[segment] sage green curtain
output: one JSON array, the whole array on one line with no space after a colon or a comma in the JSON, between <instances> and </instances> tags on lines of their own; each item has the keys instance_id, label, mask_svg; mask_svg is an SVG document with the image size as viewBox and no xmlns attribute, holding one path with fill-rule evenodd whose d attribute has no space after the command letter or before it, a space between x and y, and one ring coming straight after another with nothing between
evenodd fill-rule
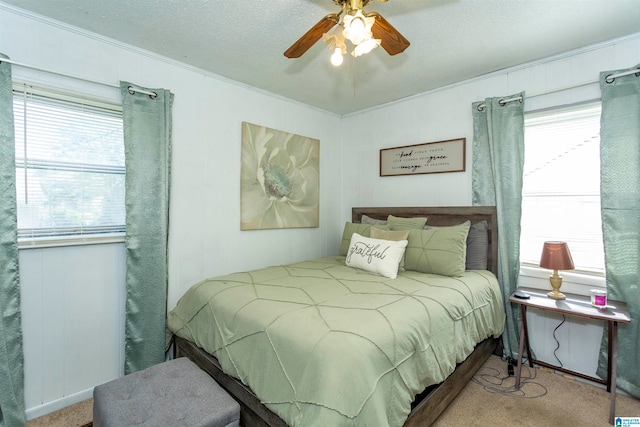
<instances>
[{"instance_id":1,"label":"sage green curtain","mask_svg":"<svg viewBox=\"0 0 640 427\"><path fill-rule=\"evenodd\" d=\"M169 218L169 198L171 153L172 105L173 95L168 90L142 88L127 82L121 82L123 112L126 176L125 180L126 232L126 285L127 289L125 331L125 375L165 361L165 324L167 305L167 284L168 280L167 253ZM129 88L141 89L157 94L153 96Z\"/></svg>"},{"instance_id":2,"label":"sage green curtain","mask_svg":"<svg viewBox=\"0 0 640 427\"><path fill-rule=\"evenodd\" d=\"M487 99L472 104L474 127L472 177L472 196L474 205L497 207L498 234L498 279L502 289L506 316L505 330L502 336L505 355L511 357L517 357L518 339L519 311L513 308L508 299L517 286L519 272L520 230L524 154L524 92L511 96ZM504 100L520 97L520 101L503 102Z\"/></svg>"},{"instance_id":3,"label":"sage green curtain","mask_svg":"<svg viewBox=\"0 0 640 427\"><path fill-rule=\"evenodd\" d=\"M17 214L15 172L15 151L11 65L1 60L8 56L0 54L0 105L0 427L26 426L24 395L24 365L20 303L19 269L17 239Z\"/></svg>"},{"instance_id":4,"label":"sage green curtain","mask_svg":"<svg viewBox=\"0 0 640 427\"><path fill-rule=\"evenodd\" d=\"M601 130L601 210L605 257L606 283L609 299L627 302L632 323L620 324L618 330L618 366L617 385L630 394L640 398L640 191L640 73L619 77L608 84L606 77L624 70L601 72L600 80L602 97ZM603 378L607 376L607 355L608 335L605 329L601 346L597 374Z\"/></svg>"}]
</instances>

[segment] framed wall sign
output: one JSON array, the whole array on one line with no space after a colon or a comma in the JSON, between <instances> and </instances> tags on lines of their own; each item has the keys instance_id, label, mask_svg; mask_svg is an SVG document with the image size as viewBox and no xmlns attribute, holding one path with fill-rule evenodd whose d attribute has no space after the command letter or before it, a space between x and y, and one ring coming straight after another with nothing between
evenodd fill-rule
<instances>
[{"instance_id":1,"label":"framed wall sign","mask_svg":"<svg viewBox=\"0 0 640 427\"><path fill-rule=\"evenodd\" d=\"M433 173L460 172L465 171L466 159L466 138L456 139L390 148L380 150L380 176L390 176L424 174Z\"/></svg>"}]
</instances>

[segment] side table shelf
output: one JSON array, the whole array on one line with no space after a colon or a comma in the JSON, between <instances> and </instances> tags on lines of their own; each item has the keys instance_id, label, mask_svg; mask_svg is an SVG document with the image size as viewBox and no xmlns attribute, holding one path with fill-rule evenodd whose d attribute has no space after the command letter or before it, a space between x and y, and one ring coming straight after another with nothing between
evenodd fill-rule
<instances>
[{"instance_id":1,"label":"side table shelf","mask_svg":"<svg viewBox=\"0 0 640 427\"><path fill-rule=\"evenodd\" d=\"M549 298L544 290L521 287L516 290L527 294L529 298L525 300L514 296L515 292L510 296L509 301L520 305L522 321L520 328L520 333L518 357L518 363L516 371L516 389L520 388L521 371L523 354L525 350L531 367L536 364L600 383L605 384L610 395L610 405L609 424L614 424L617 365L617 329L619 323L627 323L631 321L626 303L608 300L606 308L601 309L592 306L589 297L575 294L566 294L566 300L557 300ZM566 315L591 318L608 322L608 367L606 380L566 369L566 368L533 359L531 353L526 316L527 307L533 307L537 309L561 313Z\"/></svg>"}]
</instances>

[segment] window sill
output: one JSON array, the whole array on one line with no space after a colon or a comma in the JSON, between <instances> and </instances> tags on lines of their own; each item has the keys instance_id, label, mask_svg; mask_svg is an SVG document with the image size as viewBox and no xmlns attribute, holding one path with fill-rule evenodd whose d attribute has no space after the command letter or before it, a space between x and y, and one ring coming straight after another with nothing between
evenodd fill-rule
<instances>
[{"instance_id":1,"label":"window sill","mask_svg":"<svg viewBox=\"0 0 640 427\"><path fill-rule=\"evenodd\" d=\"M606 281L603 274L580 271L560 271L559 273L563 280L561 292L570 293L581 295L590 295L590 289L602 289L606 288ZM521 264L518 283L520 286L546 290L552 290L549 281L549 277L552 273L552 271L528 264Z\"/></svg>"},{"instance_id":2,"label":"window sill","mask_svg":"<svg viewBox=\"0 0 640 427\"><path fill-rule=\"evenodd\" d=\"M18 250L73 246L79 246L99 244L124 243L125 239L125 233L111 233L109 234L102 234L79 236L61 236L49 237L27 238L18 239Z\"/></svg>"}]
</instances>

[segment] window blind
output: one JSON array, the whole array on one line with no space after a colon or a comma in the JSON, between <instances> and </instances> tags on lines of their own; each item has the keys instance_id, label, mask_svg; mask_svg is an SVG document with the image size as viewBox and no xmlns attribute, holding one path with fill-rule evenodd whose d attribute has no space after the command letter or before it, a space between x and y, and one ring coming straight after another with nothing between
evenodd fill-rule
<instances>
[{"instance_id":1,"label":"window blind","mask_svg":"<svg viewBox=\"0 0 640 427\"><path fill-rule=\"evenodd\" d=\"M18 208L18 238L53 236L65 236L123 232L125 227L124 188L125 173L122 112L120 106L73 94L63 93L22 84L14 86L14 109L17 200Z\"/></svg>"},{"instance_id":2,"label":"window blind","mask_svg":"<svg viewBox=\"0 0 640 427\"><path fill-rule=\"evenodd\" d=\"M528 115L525 119L525 155L522 211L521 262L538 265L544 241L551 240L567 241L577 270L600 273L604 271L604 258L600 206L600 104L592 104Z\"/></svg>"}]
</instances>

